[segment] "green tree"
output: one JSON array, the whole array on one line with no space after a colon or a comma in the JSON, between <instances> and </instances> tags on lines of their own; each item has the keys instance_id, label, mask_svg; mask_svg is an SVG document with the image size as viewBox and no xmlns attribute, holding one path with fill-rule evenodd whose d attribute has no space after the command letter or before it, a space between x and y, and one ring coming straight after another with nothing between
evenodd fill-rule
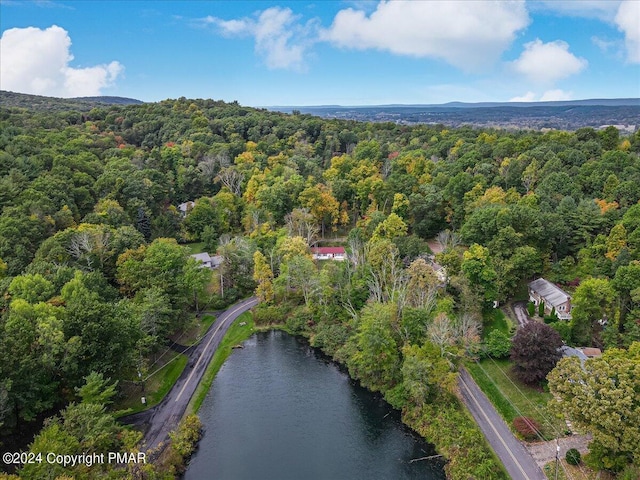
<instances>
[{"instance_id":1,"label":"green tree","mask_svg":"<svg viewBox=\"0 0 640 480\"><path fill-rule=\"evenodd\" d=\"M203 197L195 201L195 205L187 214L183 222L184 229L190 237L201 242L204 230L208 227L216 232L218 237L222 232L222 217L221 213L216 207L210 198Z\"/></svg>"},{"instance_id":2,"label":"green tree","mask_svg":"<svg viewBox=\"0 0 640 480\"><path fill-rule=\"evenodd\" d=\"M54 287L52 283L39 273L34 274L26 274L15 277L11 282L9 286L9 292L13 298L21 298L32 304L43 301L49 300L54 295Z\"/></svg>"},{"instance_id":3,"label":"green tree","mask_svg":"<svg viewBox=\"0 0 640 480\"><path fill-rule=\"evenodd\" d=\"M404 346L402 351L403 359L401 371L403 385L412 404L420 406L433 401L439 396L441 392L445 392L454 385L455 375L451 371L449 362L441 356L440 349L436 346L429 342L425 342L423 346L411 345Z\"/></svg>"},{"instance_id":4,"label":"green tree","mask_svg":"<svg viewBox=\"0 0 640 480\"><path fill-rule=\"evenodd\" d=\"M625 266L618 268L611 284L616 292L619 314L618 324L613 326L617 330L618 336L618 341L623 345L627 346L634 341L640 341L640 300L640 261L636 260Z\"/></svg>"},{"instance_id":5,"label":"green tree","mask_svg":"<svg viewBox=\"0 0 640 480\"><path fill-rule=\"evenodd\" d=\"M376 240L384 238L392 240L398 237L406 236L408 228L404 221L395 213L391 213L384 221L377 225L371 239Z\"/></svg>"},{"instance_id":6,"label":"green tree","mask_svg":"<svg viewBox=\"0 0 640 480\"><path fill-rule=\"evenodd\" d=\"M363 385L375 391L384 391L394 386L400 378L400 355L393 333L392 323L396 321L393 305L387 305L379 303L368 304L361 312L359 323L354 340L356 349L352 357L348 359L347 363L351 376L360 379Z\"/></svg>"},{"instance_id":7,"label":"green tree","mask_svg":"<svg viewBox=\"0 0 640 480\"><path fill-rule=\"evenodd\" d=\"M629 464L640 464L640 385L640 343L635 342L628 350L609 349L601 357L589 359L581 363L579 359L572 357L562 359L549 376L549 387L554 399L553 404L564 414L573 421L578 428L583 428L594 436L589 449L588 462L598 468L619 471Z\"/></svg>"},{"instance_id":8,"label":"green tree","mask_svg":"<svg viewBox=\"0 0 640 480\"><path fill-rule=\"evenodd\" d=\"M6 263L0 258L0 280L4 278L6 274L8 268Z\"/></svg>"},{"instance_id":9,"label":"green tree","mask_svg":"<svg viewBox=\"0 0 640 480\"><path fill-rule=\"evenodd\" d=\"M490 356L497 359L505 358L509 357L512 345L510 335L500 330L495 329L490 331L487 337L486 344L486 353Z\"/></svg>"},{"instance_id":10,"label":"green tree","mask_svg":"<svg viewBox=\"0 0 640 480\"><path fill-rule=\"evenodd\" d=\"M223 287L226 291L224 295L228 294L230 290L235 291L234 295L249 293L255 289L255 284L253 280L253 254L255 250L255 246L243 237L235 237L227 241L222 242L218 252L223 260L219 270L222 279Z\"/></svg>"},{"instance_id":11,"label":"green tree","mask_svg":"<svg viewBox=\"0 0 640 480\"><path fill-rule=\"evenodd\" d=\"M106 405L112 403L112 398L116 393L117 381L109 385L109 378L105 379L101 373L92 372L84 378L86 380L84 385L76 389L77 394L81 399L82 403L89 404L93 404Z\"/></svg>"},{"instance_id":12,"label":"green tree","mask_svg":"<svg viewBox=\"0 0 640 480\"><path fill-rule=\"evenodd\" d=\"M15 299L11 303L5 318L0 324L0 378L5 379L4 386L7 397L5 402L11 412L11 427L21 420L31 421L40 413L52 407L59 399L57 388L60 380L59 364L65 351L65 340L63 330L63 310L44 303L31 304L22 299Z\"/></svg>"},{"instance_id":13,"label":"green tree","mask_svg":"<svg viewBox=\"0 0 640 480\"><path fill-rule=\"evenodd\" d=\"M572 316L571 323L573 341L579 345L590 345L592 340L593 330L593 326L598 320L612 318L611 309L615 294L609 280L602 278L589 278L582 281L576 290L572 299L572 308L571 312Z\"/></svg>"},{"instance_id":14,"label":"green tree","mask_svg":"<svg viewBox=\"0 0 640 480\"><path fill-rule=\"evenodd\" d=\"M478 244L472 244L468 250L464 252L461 269L472 285L478 289L485 301L495 300L497 294L495 286L497 275L491 263L488 249Z\"/></svg>"}]
</instances>

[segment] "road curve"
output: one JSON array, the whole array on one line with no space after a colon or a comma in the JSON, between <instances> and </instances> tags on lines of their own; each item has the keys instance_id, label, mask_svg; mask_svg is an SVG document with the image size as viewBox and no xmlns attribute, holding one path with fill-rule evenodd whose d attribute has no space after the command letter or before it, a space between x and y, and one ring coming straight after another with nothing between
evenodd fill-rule
<instances>
[{"instance_id":1,"label":"road curve","mask_svg":"<svg viewBox=\"0 0 640 480\"><path fill-rule=\"evenodd\" d=\"M496 410L465 369L461 368L459 374L459 389L465 404L496 454L502 462L512 480L546 480L546 476L538 466L531 455L514 436Z\"/></svg>"},{"instance_id":2,"label":"road curve","mask_svg":"<svg viewBox=\"0 0 640 480\"><path fill-rule=\"evenodd\" d=\"M143 443L145 452L153 450L167 440L169 432L177 427L186 410L188 403L199 384L213 356L226 332L232 323L239 315L257 305L259 301L255 296L232 306L221 314L207 332L200 342L190 353L187 366L162 402L155 406L145 420L148 427L145 434Z\"/></svg>"}]
</instances>

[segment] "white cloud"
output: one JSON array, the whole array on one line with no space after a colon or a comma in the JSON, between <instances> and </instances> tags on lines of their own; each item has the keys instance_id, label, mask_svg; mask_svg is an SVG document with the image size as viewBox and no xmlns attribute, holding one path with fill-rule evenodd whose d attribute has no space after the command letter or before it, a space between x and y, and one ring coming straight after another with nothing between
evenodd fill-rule
<instances>
[{"instance_id":1,"label":"white cloud","mask_svg":"<svg viewBox=\"0 0 640 480\"><path fill-rule=\"evenodd\" d=\"M7 29L0 39L0 82L2 89L17 92L62 97L91 96L100 95L102 89L111 86L122 73L125 68L116 60L109 64L83 68L70 67L69 63L74 59L70 52L71 40L67 31L60 27L54 25L44 30L33 27Z\"/></svg>"},{"instance_id":2,"label":"white cloud","mask_svg":"<svg viewBox=\"0 0 640 480\"><path fill-rule=\"evenodd\" d=\"M628 0L621 3L615 18L615 22L620 30L625 33L625 40L627 52L627 60L631 63L640 63L640 3L636 0Z\"/></svg>"},{"instance_id":3,"label":"white cloud","mask_svg":"<svg viewBox=\"0 0 640 480\"><path fill-rule=\"evenodd\" d=\"M201 19L201 23L214 25L222 35L230 37L239 36L252 36L255 40L255 49L258 54L264 57L265 64L271 69L289 69L301 71L305 69L305 55L310 45L314 42L311 38L315 28L315 22L309 22L304 25L297 23L300 17L296 15L288 8L273 7L262 11L256 19L248 18L225 20L211 16Z\"/></svg>"},{"instance_id":4,"label":"white cloud","mask_svg":"<svg viewBox=\"0 0 640 480\"><path fill-rule=\"evenodd\" d=\"M537 98L535 93L530 91L527 92L527 93L521 96L517 96L510 99L509 102L533 102L537 101L536 98Z\"/></svg>"},{"instance_id":5,"label":"white cloud","mask_svg":"<svg viewBox=\"0 0 640 480\"><path fill-rule=\"evenodd\" d=\"M624 33L627 53L627 60L631 63L640 63L640 1L636 0L537 0L527 3L532 10L543 10L552 11L561 15L598 19L617 26L620 31ZM596 45L604 51L613 46L594 41Z\"/></svg>"},{"instance_id":6,"label":"white cloud","mask_svg":"<svg viewBox=\"0 0 640 480\"><path fill-rule=\"evenodd\" d=\"M564 101L573 99L573 93L571 92L564 91L560 89L556 89L552 90L549 90L543 93L540 99L541 102L550 101Z\"/></svg>"},{"instance_id":7,"label":"white cloud","mask_svg":"<svg viewBox=\"0 0 640 480\"><path fill-rule=\"evenodd\" d=\"M374 12L368 14L362 10L350 8L339 11L329 29L321 31L321 38L340 47L358 49L376 49L407 56L439 58L461 69L476 70L495 61L514 39L517 33L530 23L524 1L519 0L503 1L478 0L473 2L465 1L398 1L380 1Z\"/></svg>"},{"instance_id":8,"label":"white cloud","mask_svg":"<svg viewBox=\"0 0 640 480\"><path fill-rule=\"evenodd\" d=\"M596 36L592 36L591 39L592 43L598 47L602 52L606 53L610 50L618 46L618 42L614 41L610 41Z\"/></svg>"},{"instance_id":9,"label":"white cloud","mask_svg":"<svg viewBox=\"0 0 640 480\"><path fill-rule=\"evenodd\" d=\"M569 46L566 42L559 40L547 43L543 43L540 39L524 44L525 49L520 56L520 57L511 63L515 71L526 77L533 82L543 84L548 83L552 83L556 81L581 72L588 64L587 59L579 58L569 52Z\"/></svg>"},{"instance_id":10,"label":"white cloud","mask_svg":"<svg viewBox=\"0 0 640 480\"><path fill-rule=\"evenodd\" d=\"M509 102L536 102L559 101L573 100L573 93L571 92L564 91L560 89L554 89L552 90L546 90L539 98L534 92L530 91L521 96L517 96L510 99Z\"/></svg>"}]
</instances>

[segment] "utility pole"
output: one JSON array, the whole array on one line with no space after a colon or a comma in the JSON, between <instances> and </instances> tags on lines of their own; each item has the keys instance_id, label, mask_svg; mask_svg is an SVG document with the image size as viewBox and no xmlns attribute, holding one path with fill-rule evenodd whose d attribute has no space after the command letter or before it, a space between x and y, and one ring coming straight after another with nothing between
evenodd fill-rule
<instances>
[{"instance_id":1,"label":"utility pole","mask_svg":"<svg viewBox=\"0 0 640 480\"><path fill-rule=\"evenodd\" d=\"M556 438L556 456L555 475L555 480L559 479L558 478L559 457L559 454L560 450L558 438Z\"/></svg>"}]
</instances>

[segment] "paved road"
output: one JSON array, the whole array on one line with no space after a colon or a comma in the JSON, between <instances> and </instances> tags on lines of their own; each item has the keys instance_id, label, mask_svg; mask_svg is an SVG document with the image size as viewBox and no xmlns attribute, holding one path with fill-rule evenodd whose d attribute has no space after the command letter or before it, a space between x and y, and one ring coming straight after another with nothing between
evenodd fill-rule
<instances>
[{"instance_id":1,"label":"paved road","mask_svg":"<svg viewBox=\"0 0 640 480\"><path fill-rule=\"evenodd\" d=\"M190 352L187 366L162 402L151 409L123 420L127 423L140 424L146 424L147 427L144 438L145 451L151 451L167 440L169 432L175 429L183 416L190 400L201 380L216 350L229 327L238 316L259 303L258 298L252 297L233 306L221 313L197 346Z\"/></svg>"},{"instance_id":2,"label":"paved road","mask_svg":"<svg viewBox=\"0 0 640 480\"><path fill-rule=\"evenodd\" d=\"M531 455L525 448L513 435L508 427L487 398L464 368L461 368L459 378L460 391L465 404L496 454L502 462L512 480L546 480L546 476L538 466Z\"/></svg>"}]
</instances>

